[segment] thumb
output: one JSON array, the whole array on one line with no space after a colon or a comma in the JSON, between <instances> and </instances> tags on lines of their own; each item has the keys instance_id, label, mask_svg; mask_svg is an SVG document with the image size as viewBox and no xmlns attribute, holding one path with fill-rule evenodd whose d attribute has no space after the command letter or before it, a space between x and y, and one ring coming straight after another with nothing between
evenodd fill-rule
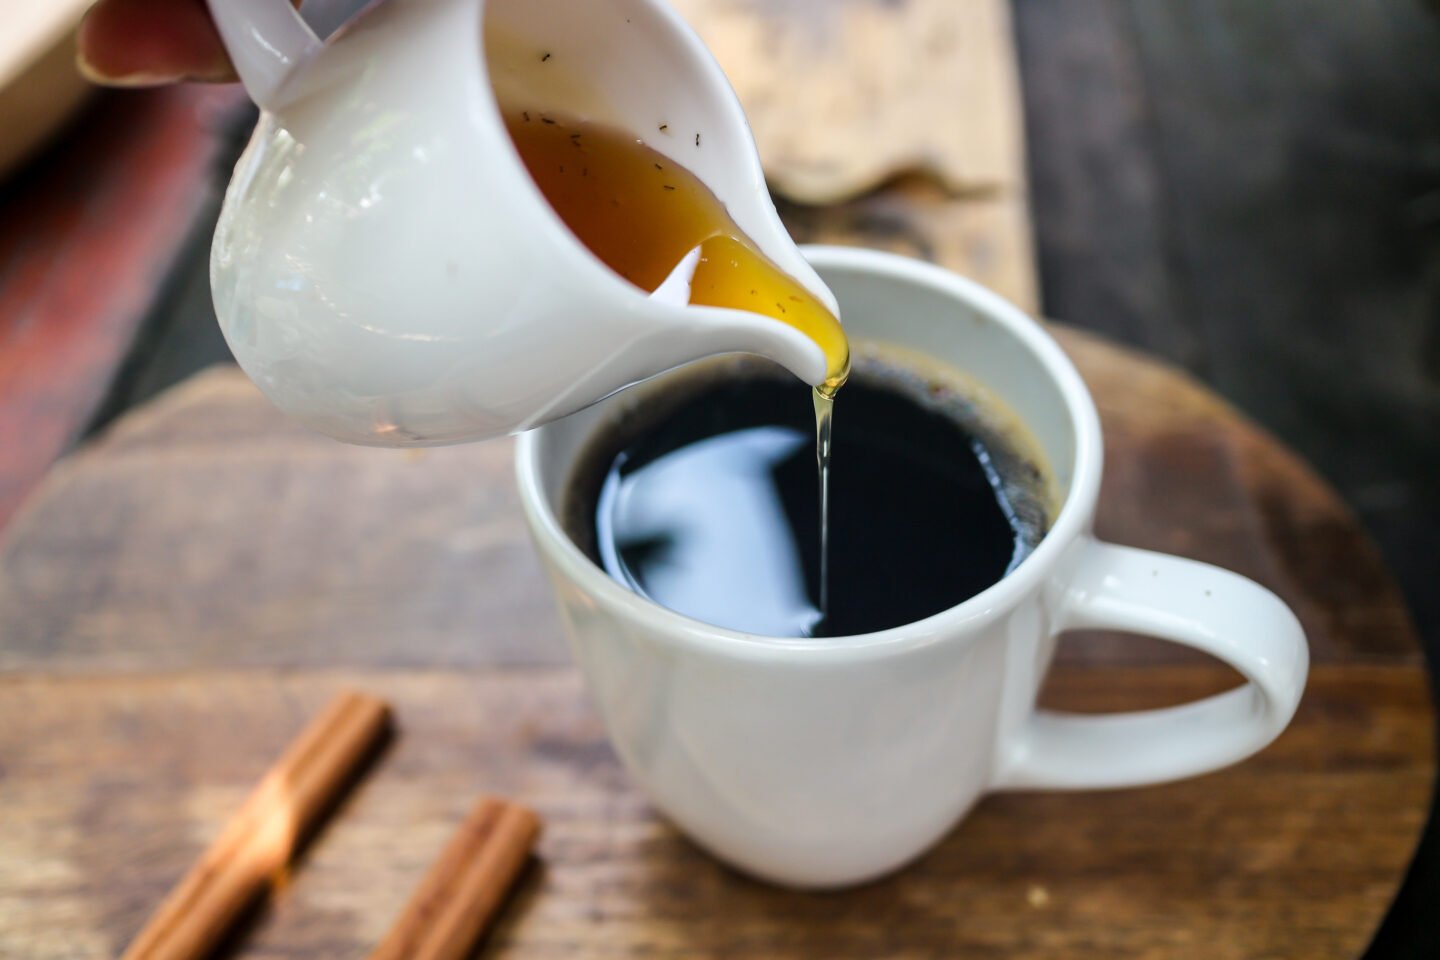
<instances>
[{"instance_id":1,"label":"thumb","mask_svg":"<svg viewBox=\"0 0 1440 960\"><path fill-rule=\"evenodd\" d=\"M97 0L84 17L77 34L77 67L84 76L97 83L115 86L147 86L186 80L227 81L237 79L205 0Z\"/></svg>"}]
</instances>

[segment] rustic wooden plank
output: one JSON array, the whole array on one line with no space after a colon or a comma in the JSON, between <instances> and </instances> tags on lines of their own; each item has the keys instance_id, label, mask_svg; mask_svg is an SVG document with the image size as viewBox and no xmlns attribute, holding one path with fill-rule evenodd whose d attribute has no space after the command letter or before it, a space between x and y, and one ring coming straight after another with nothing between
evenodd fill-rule
<instances>
[{"instance_id":1,"label":"rustic wooden plank","mask_svg":"<svg viewBox=\"0 0 1440 960\"><path fill-rule=\"evenodd\" d=\"M555 662L562 658L551 601L518 509L507 442L407 452L346 446L308 432L278 414L237 370L226 367L192 381L116 425L105 440L58 467L10 530L11 561L0 561L0 665L74 669L170 669L198 665L290 666L342 662L388 664Z\"/></svg>"},{"instance_id":2,"label":"rustic wooden plank","mask_svg":"<svg viewBox=\"0 0 1440 960\"><path fill-rule=\"evenodd\" d=\"M979 281L1033 313L1039 308L1027 202L1024 137L1009 3L1004 0L911 0L902 4L879 0L788 0L782 3L756 3L751 0L680 0L676 5L711 47L736 88L755 134L769 181L789 228L802 241L861 244L901 250L946 266Z\"/></svg>"},{"instance_id":3,"label":"rustic wooden plank","mask_svg":"<svg viewBox=\"0 0 1440 960\"><path fill-rule=\"evenodd\" d=\"M629 784L569 668L422 671L181 673L136 677L11 677L0 679L0 823L0 955L52 960L113 956L243 797L275 752L338 689L357 686L392 700L399 719L398 738L309 851L276 901L238 944L244 957L360 956L378 939L431 858L480 791L497 791L535 805L548 824L536 864L488 944L487 957L710 957L845 958L959 956L1245 960L1260 957L1353 958L1365 943L1413 846L1431 773L1424 681L1410 668L1345 666L1317 668L1295 726L1263 754L1222 774L1161 788L1073 795L1019 794L987 798L937 849L891 880L841 894L809 895L775 890L736 875L694 848L653 812ZM1120 698L1188 699L1224 681L1221 671L1178 667L1120 670L1072 665L1056 672L1050 698L1076 709L1104 709Z\"/></svg>"},{"instance_id":4,"label":"rustic wooden plank","mask_svg":"<svg viewBox=\"0 0 1440 960\"><path fill-rule=\"evenodd\" d=\"M829 204L869 190L902 171L923 171L957 193L1024 187L1023 137L1008 0L910 0L902 5L882 0L790 0L762 3L751 0L676 0L674 5L704 39L731 80L751 122L772 188L795 202Z\"/></svg>"}]
</instances>

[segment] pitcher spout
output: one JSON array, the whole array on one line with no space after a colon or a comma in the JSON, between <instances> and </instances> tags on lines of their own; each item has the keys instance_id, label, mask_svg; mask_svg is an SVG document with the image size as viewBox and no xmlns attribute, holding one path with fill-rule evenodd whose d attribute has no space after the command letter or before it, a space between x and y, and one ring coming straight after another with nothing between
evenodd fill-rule
<instances>
[{"instance_id":1,"label":"pitcher spout","mask_svg":"<svg viewBox=\"0 0 1440 960\"><path fill-rule=\"evenodd\" d=\"M819 346L812 340L794 328L766 317L734 310L715 310L723 316L715 318L725 329L725 335L731 346L724 352L743 352L762 356L779 364L804 383L814 387L822 385L828 378L827 359ZM708 312L714 308L690 308Z\"/></svg>"},{"instance_id":2,"label":"pitcher spout","mask_svg":"<svg viewBox=\"0 0 1440 960\"><path fill-rule=\"evenodd\" d=\"M759 355L776 362L805 383L816 387L828 378L828 362L820 345L793 327L764 315L738 310L692 305L692 281L702 255L702 247L697 247L688 253L649 297L651 320L670 332L668 340L678 352L667 360L671 367L721 354L744 353Z\"/></svg>"}]
</instances>

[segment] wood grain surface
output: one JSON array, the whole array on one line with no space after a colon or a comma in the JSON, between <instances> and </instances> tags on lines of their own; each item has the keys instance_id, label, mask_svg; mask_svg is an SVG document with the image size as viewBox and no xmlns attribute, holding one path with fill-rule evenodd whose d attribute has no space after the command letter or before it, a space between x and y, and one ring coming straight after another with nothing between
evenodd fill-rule
<instances>
[{"instance_id":1,"label":"wood grain surface","mask_svg":"<svg viewBox=\"0 0 1440 960\"><path fill-rule=\"evenodd\" d=\"M745 108L774 190L795 201L813 204L835 203L868 191L902 171L917 171L934 178L955 194L1021 189L1025 175L1019 92L1008 0L910 0L902 6L888 0L678 0L673 4L703 38L725 70Z\"/></svg>"},{"instance_id":2,"label":"wood grain surface","mask_svg":"<svg viewBox=\"0 0 1440 960\"><path fill-rule=\"evenodd\" d=\"M1401 879L1425 814L1433 773L1433 716L1410 620L1375 550L1332 492L1290 453L1184 375L1092 338L1057 329L1098 397L1109 450L1098 532L1115 540L1211 560L1256 578L1294 605L1309 632L1316 666L1294 724L1270 749L1208 778L1139 791L991 796L931 853L895 877L841 895L780 892L738 876L699 852L652 811L623 774L564 652L557 621L517 510L508 443L406 453L343 447L286 423L234 369L205 373L128 416L51 472L0 539L0 955L51 960L115 956L242 799L271 758L337 689L360 686L394 702L400 733L364 783L316 838L280 894L231 946L233 955L298 958L360 956L373 947L455 825L482 791L511 795L537 808L548 822L539 857L481 953L498 957L972 957L1182 960L1353 958L1363 950ZM901 159L875 190L825 207L782 201L782 213L800 239L888 247L946 264L1033 308L1036 298L1023 177L988 179L976 157L1023 157L992 141L954 158L955 130L910 130L903 142L944 144L945 162L914 168L879 137L855 140L823 110L795 111L803 96L759 101L738 82L758 129L803 124L816 157L858 151ZM738 77L767 56L765 44L846 41L850 54L819 57L807 91L883 89L902 74L952 117L979 118L992 102L949 74L863 53L867 42L903 51L907 17L943 16L938 2L686 0ZM1180 702L1235 683L1227 669L1177 648L1117 634L1068 636L1042 699L1073 710L1114 710ZM989 29L991 77L1014 68L1006 38ZM832 30L796 33L818 9ZM1106 232L1097 258L1133 242ZM990 137L1019 123L964 126ZM773 156L769 173L783 187L785 165Z\"/></svg>"},{"instance_id":3,"label":"wood grain surface","mask_svg":"<svg viewBox=\"0 0 1440 960\"><path fill-rule=\"evenodd\" d=\"M337 690L354 685L392 701L401 727L394 744L293 871L290 882L238 945L241 957L358 958L379 940L452 830L482 791L522 798L546 820L538 858L489 939L484 956L517 958L754 957L795 958L961 957L1238 960L1356 957L1390 898L1416 829L1429 760L1428 745L1410 735L1427 704L1412 674L1386 667L1322 666L1316 670L1296 724L1275 745L1246 764L1203 779L1140 791L1067 795L1019 794L988 797L938 848L893 878L841 894L800 894L768 888L727 870L676 834L627 783L573 672L562 667L431 670L243 671L104 678L11 678L4 681L0 749L8 768L0 802L0 954L31 959L113 957L243 797L270 757ZM1106 708L1137 695L1198 696L1220 680L1208 671L1171 667L1140 671L1059 671L1054 688L1070 705Z\"/></svg>"},{"instance_id":4,"label":"wood grain surface","mask_svg":"<svg viewBox=\"0 0 1440 960\"><path fill-rule=\"evenodd\" d=\"M410 453L340 446L284 421L233 368L204 374L118 422L100 441L61 464L0 542L0 928L0 954L50 959L113 956L237 804L273 754L336 689L354 685L394 701L400 734L367 781L314 843L287 887L236 944L244 957L358 956L379 938L430 859L479 792L500 792L537 807L548 823L538 859L484 953L518 957L792 957L1355 958L1393 895L1422 823L1432 775L1431 711L1414 641L1390 580L1348 514L1304 466L1191 380L1092 338L1059 330L1100 400L1109 453L1099 531L1111 538L1226 563L1282 593L1307 623L1317 666L1293 727L1259 757L1217 775L1154 789L1072 795L991 796L933 852L894 878L843 894L809 895L772 890L726 870L691 846L650 809L622 772L571 668L518 512L506 442ZM1180 702L1233 684L1229 670L1167 646L1108 634L1067 638L1043 699L1073 710L1111 710Z\"/></svg>"}]
</instances>

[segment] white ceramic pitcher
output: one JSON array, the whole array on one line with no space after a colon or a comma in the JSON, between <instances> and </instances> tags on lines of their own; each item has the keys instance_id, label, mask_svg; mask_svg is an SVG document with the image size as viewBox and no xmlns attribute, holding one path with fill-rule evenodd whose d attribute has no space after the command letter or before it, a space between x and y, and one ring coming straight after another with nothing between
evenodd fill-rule
<instances>
[{"instance_id":1,"label":"white ceramic pitcher","mask_svg":"<svg viewBox=\"0 0 1440 960\"><path fill-rule=\"evenodd\" d=\"M502 121L501 101L621 126L697 174L768 257L834 309L834 299L788 238L769 198L750 131L732 89L699 38L660 0L382 0L322 44L286 0L208 0L245 87L264 112L228 189L211 256L214 303L225 337L243 369L278 406L314 429L349 442L396 446L450 443L513 433L571 413L622 388L689 361L720 353L749 351L773 358L811 385L824 380L825 360L815 343L782 322L737 310L688 306L688 273L681 269L654 294L647 294L612 273L571 234L530 179Z\"/></svg>"}]
</instances>

